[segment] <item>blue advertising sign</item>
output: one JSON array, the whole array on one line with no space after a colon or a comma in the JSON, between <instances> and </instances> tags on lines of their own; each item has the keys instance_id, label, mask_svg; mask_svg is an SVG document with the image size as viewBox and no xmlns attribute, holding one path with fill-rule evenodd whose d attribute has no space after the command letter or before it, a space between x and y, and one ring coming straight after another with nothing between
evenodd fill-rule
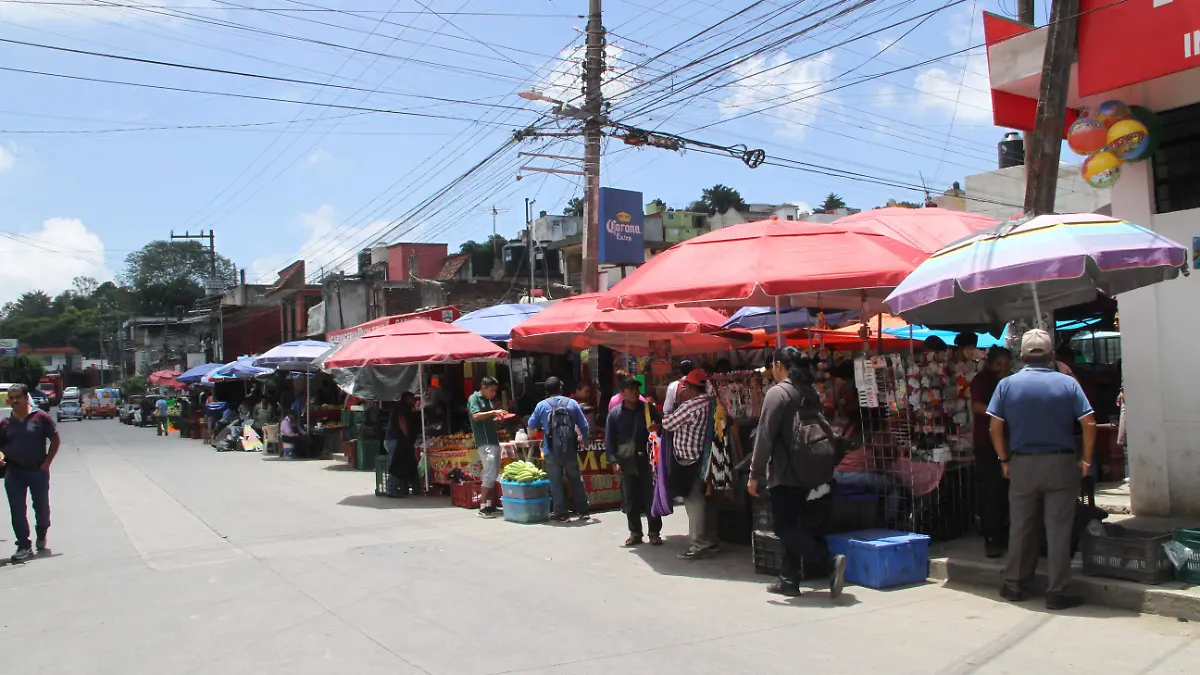
<instances>
[{"instance_id":1,"label":"blue advertising sign","mask_svg":"<svg viewBox=\"0 0 1200 675\"><path fill-rule=\"evenodd\" d=\"M16 339L0 339L0 356L14 356L18 354L19 341Z\"/></svg>"},{"instance_id":2,"label":"blue advertising sign","mask_svg":"<svg viewBox=\"0 0 1200 675\"><path fill-rule=\"evenodd\" d=\"M642 202L642 193L638 192L601 187L599 198L600 220L603 228L599 238L598 263L603 264L639 264L645 262L644 249L644 216Z\"/></svg>"}]
</instances>

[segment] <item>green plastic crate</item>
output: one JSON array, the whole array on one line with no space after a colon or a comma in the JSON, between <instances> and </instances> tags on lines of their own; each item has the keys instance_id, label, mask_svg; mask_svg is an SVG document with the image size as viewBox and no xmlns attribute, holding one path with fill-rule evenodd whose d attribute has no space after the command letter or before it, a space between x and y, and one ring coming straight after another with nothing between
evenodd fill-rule
<instances>
[{"instance_id":1,"label":"green plastic crate","mask_svg":"<svg viewBox=\"0 0 1200 675\"><path fill-rule=\"evenodd\" d=\"M1200 529L1175 528L1172 533L1172 540L1182 544L1193 550L1192 554L1182 567L1176 568L1175 575L1177 580L1192 584L1200 584Z\"/></svg>"},{"instance_id":2,"label":"green plastic crate","mask_svg":"<svg viewBox=\"0 0 1200 675\"><path fill-rule=\"evenodd\" d=\"M373 471L379 463L377 460L382 451L382 443L376 440L359 440L356 452L356 469L360 471Z\"/></svg>"}]
</instances>

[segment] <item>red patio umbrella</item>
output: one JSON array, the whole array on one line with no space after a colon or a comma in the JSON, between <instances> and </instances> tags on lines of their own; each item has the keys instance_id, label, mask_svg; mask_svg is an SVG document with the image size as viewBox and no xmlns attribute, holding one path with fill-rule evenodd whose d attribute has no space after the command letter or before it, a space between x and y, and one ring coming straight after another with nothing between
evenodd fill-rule
<instances>
[{"instance_id":1,"label":"red patio umbrella","mask_svg":"<svg viewBox=\"0 0 1200 675\"><path fill-rule=\"evenodd\" d=\"M151 373L148 379L150 384L156 386L174 386L177 384L176 379L181 373L173 370L162 370Z\"/></svg>"},{"instance_id":2,"label":"red patio umbrella","mask_svg":"<svg viewBox=\"0 0 1200 675\"><path fill-rule=\"evenodd\" d=\"M358 394L353 385L365 381L371 386L385 386L399 382L402 378L397 371L406 366L417 366L418 395L421 401L421 420L426 483L427 490L429 485L428 464L428 444L425 432L423 366L427 364L453 363L507 359L508 354L503 348L470 331L455 325L426 319L413 319L390 325L352 339L317 362L318 367L330 374L338 384L349 393Z\"/></svg>"},{"instance_id":3,"label":"red patio umbrella","mask_svg":"<svg viewBox=\"0 0 1200 675\"><path fill-rule=\"evenodd\" d=\"M999 221L981 214L962 212L939 208L916 209L900 207L890 207L865 211L838 219L832 225L855 231L884 235L905 243L930 255L951 243L985 229L997 225Z\"/></svg>"},{"instance_id":4,"label":"red patio umbrella","mask_svg":"<svg viewBox=\"0 0 1200 675\"><path fill-rule=\"evenodd\" d=\"M648 354L653 341L669 341L672 354L696 354L728 350L749 344L753 336L746 330L721 328L727 317L714 309L699 307L666 307L647 309L600 309L606 294L594 293L566 298L548 306L513 329L511 346L515 349L551 353L559 353L601 345L629 353Z\"/></svg>"},{"instance_id":5,"label":"red patio umbrella","mask_svg":"<svg viewBox=\"0 0 1200 675\"><path fill-rule=\"evenodd\" d=\"M633 308L673 304L731 308L760 305L783 304L861 309L867 300L880 301L927 257L926 253L894 238L873 232L853 230L833 224L784 221L774 218L724 228L681 243L657 255L608 291L616 307Z\"/></svg>"}]
</instances>

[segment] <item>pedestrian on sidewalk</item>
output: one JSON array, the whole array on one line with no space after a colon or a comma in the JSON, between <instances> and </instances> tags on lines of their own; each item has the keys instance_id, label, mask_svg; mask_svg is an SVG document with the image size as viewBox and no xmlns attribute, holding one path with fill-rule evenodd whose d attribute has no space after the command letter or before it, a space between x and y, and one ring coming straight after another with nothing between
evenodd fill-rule
<instances>
[{"instance_id":1,"label":"pedestrian on sidewalk","mask_svg":"<svg viewBox=\"0 0 1200 675\"><path fill-rule=\"evenodd\" d=\"M972 432L976 479L980 497L980 528L984 541L985 555L989 558L1002 558L1008 549L1009 525L1009 482L1004 473L991 439L990 428L990 418L987 414L987 408L1001 380L1011 374L1012 354L1003 347L993 347L988 352L986 366L971 380L970 391L973 415Z\"/></svg>"},{"instance_id":2,"label":"pedestrian on sidewalk","mask_svg":"<svg viewBox=\"0 0 1200 675\"><path fill-rule=\"evenodd\" d=\"M776 352L771 368L775 384L769 388L764 398L751 461L751 475L746 487L752 497L759 498L761 482L765 479L775 532L784 548L778 581L768 586L768 592L788 596L798 596L802 571L829 575L831 597L836 600L843 592L846 557L831 554L823 538L832 512L832 486L836 468L844 457L849 441L837 436L822 414L823 400L814 385L815 375L811 359L794 347L784 347Z\"/></svg>"},{"instance_id":3,"label":"pedestrian on sidewalk","mask_svg":"<svg viewBox=\"0 0 1200 675\"><path fill-rule=\"evenodd\" d=\"M166 397L160 397L155 403L155 414L156 436L165 436L169 435L168 428L168 413L169 405Z\"/></svg>"},{"instance_id":4,"label":"pedestrian on sidewalk","mask_svg":"<svg viewBox=\"0 0 1200 675\"><path fill-rule=\"evenodd\" d=\"M17 550L10 560L23 563L34 555L27 513L27 494L32 501L35 515L36 549L39 554L48 554L47 535L51 523L49 498L50 480L50 468L59 450L60 440L54 421L46 412L31 407L27 386L13 383L8 390L7 399L12 411L7 419L0 420L0 449L4 452L0 463L5 469L4 483Z\"/></svg>"},{"instance_id":5,"label":"pedestrian on sidewalk","mask_svg":"<svg viewBox=\"0 0 1200 675\"><path fill-rule=\"evenodd\" d=\"M710 425L712 420L711 397L707 393L707 373L701 369L693 369L685 376L677 392L678 403L671 413L663 416L662 427L673 434L671 482L673 497L683 497L689 523L690 547L678 556L682 559L693 560L705 558L719 551L716 529L716 509L709 505L705 475L707 459L706 444L711 442Z\"/></svg>"},{"instance_id":6,"label":"pedestrian on sidewalk","mask_svg":"<svg viewBox=\"0 0 1200 675\"><path fill-rule=\"evenodd\" d=\"M653 483L649 461L648 449L650 428L659 421L659 415L641 398L641 384L637 379L627 376L621 384L619 405L610 409L607 416L605 431L605 446L608 460L621 478L623 498L622 509L627 517L630 536L623 543L628 547L639 545L643 542L642 516L646 517L649 527L649 541L651 545L661 545L662 518L651 515L650 507L653 500Z\"/></svg>"},{"instance_id":7,"label":"pedestrian on sidewalk","mask_svg":"<svg viewBox=\"0 0 1200 675\"><path fill-rule=\"evenodd\" d=\"M486 376L480 380L479 389L468 398L467 409L471 419L471 425L477 450L482 464L482 489L479 516L489 518L494 517L500 512L495 503L495 489L500 470L500 443L496 423L506 414L505 410L496 407L494 401L500 384L494 377Z\"/></svg>"},{"instance_id":8,"label":"pedestrian on sidewalk","mask_svg":"<svg viewBox=\"0 0 1200 675\"><path fill-rule=\"evenodd\" d=\"M1000 382L986 412L991 416L990 435L1005 476L1010 480L1009 498L1011 522L1008 553L1001 596L1014 603L1026 599L1036 570L1041 532L1039 513L1043 514L1048 552L1048 586L1045 602L1048 610L1063 610L1081 605L1082 598L1066 590L1071 576L1071 538L1081 480L1089 475L1096 434L1093 411L1079 383L1072 376L1058 372L1049 333L1036 328L1022 335L1021 356L1025 368ZM1077 420L1082 428L1082 459L1076 456L1074 428Z\"/></svg>"},{"instance_id":9,"label":"pedestrian on sidewalk","mask_svg":"<svg viewBox=\"0 0 1200 675\"><path fill-rule=\"evenodd\" d=\"M408 497L410 491L419 492L420 487L416 463L415 450L416 435L420 432L419 420L414 419L415 394L406 391L390 409L385 432L384 446L387 453L387 473L384 496L398 498Z\"/></svg>"},{"instance_id":10,"label":"pedestrian on sidewalk","mask_svg":"<svg viewBox=\"0 0 1200 675\"><path fill-rule=\"evenodd\" d=\"M568 522L569 516L564 485L564 470L569 480L574 507L580 521L590 520L588 497L582 478L578 457L579 438L587 439L590 435L590 430L583 410L575 400L562 395L562 381L553 375L545 380L544 387L548 397L537 405L527 423L528 429L545 431L542 448L546 471L550 482L554 513L553 519L560 522Z\"/></svg>"}]
</instances>

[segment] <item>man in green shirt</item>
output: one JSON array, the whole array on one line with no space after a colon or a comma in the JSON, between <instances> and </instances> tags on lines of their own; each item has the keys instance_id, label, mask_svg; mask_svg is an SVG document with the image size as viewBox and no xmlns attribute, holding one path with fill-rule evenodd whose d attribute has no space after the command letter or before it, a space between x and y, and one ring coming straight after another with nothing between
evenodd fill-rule
<instances>
[{"instance_id":1,"label":"man in green shirt","mask_svg":"<svg viewBox=\"0 0 1200 675\"><path fill-rule=\"evenodd\" d=\"M494 400L498 391L498 380L489 376L481 379L479 390L470 396L467 405L476 447L483 467L481 501L479 516L490 518L497 516L498 510L494 503L495 487L500 469L500 454L499 437L495 422L505 415L506 411L495 407Z\"/></svg>"}]
</instances>

